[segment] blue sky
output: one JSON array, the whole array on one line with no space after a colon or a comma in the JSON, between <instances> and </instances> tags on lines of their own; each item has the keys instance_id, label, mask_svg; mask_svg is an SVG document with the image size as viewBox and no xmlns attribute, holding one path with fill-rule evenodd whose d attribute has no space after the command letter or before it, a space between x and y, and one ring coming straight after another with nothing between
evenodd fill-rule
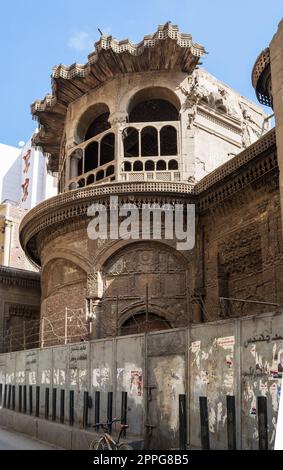
<instances>
[{"instance_id":1,"label":"blue sky","mask_svg":"<svg viewBox=\"0 0 283 470\"><path fill-rule=\"evenodd\" d=\"M93 49L93 43L99 38L98 27L104 32L122 40L127 37L136 42L140 41L144 35L155 31L158 24L162 24L170 20L184 32L192 33L194 41L204 45L209 54L203 58L203 67L218 78L249 98L255 99L250 77L253 64L259 52L268 45L277 28L279 21L283 16L283 0L277 0L177 0L106 0L49 0L43 3L36 0L9 0L1 3L0 26L1 72L0 77L0 142L17 146L20 140L27 141L36 126L30 115L30 104L37 98L41 98L50 91L50 76L52 66L61 63L70 64L74 62L85 63L89 52Z\"/></svg>"}]
</instances>

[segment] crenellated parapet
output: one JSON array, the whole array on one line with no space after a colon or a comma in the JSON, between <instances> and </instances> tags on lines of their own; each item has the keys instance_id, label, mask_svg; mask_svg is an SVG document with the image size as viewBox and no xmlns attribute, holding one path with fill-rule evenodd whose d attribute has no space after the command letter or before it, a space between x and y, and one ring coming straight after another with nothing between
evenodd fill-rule
<instances>
[{"instance_id":1,"label":"crenellated parapet","mask_svg":"<svg viewBox=\"0 0 283 470\"><path fill-rule=\"evenodd\" d=\"M179 71L190 73L194 70L205 51L203 47L193 43L191 35L180 32L178 27L169 22L162 26L158 26L158 31L151 35L147 35L140 43L135 44L128 40L118 41L111 36L101 36L100 40L95 43L95 51L89 55L87 64L74 64L70 66L63 65L55 66L52 72L52 94L48 94L43 100L36 100L31 107L32 115L39 121L41 128L35 137L34 144L41 147L46 154L50 154L49 166L51 170L57 171L59 158L60 146L63 135L64 121L68 107L71 103L90 91L97 88L117 75L137 72L156 71Z\"/></svg>"}]
</instances>

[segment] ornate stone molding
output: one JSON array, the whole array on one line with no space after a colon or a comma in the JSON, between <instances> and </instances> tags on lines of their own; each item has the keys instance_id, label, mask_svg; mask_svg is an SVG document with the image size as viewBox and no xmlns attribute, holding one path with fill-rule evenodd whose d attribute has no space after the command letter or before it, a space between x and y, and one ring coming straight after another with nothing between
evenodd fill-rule
<instances>
[{"instance_id":1,"label":"ornate stone molding","mask_svg":"<svg viewBox=\"0 0 283 470\"><path fill-rule=\"evenodd\" d=\"M236 121L234 118L228 117L218 112L208 109L202 105L198 105L198 114L202 117L216 124L217 124L226 129L237 134L241 134L242 130L241 129L241 125L239 120Z\"/></svg>"},{"instance_id":2,"label":"ornate stone molding","mask_svg":"<svg viewBox=\"0 0 283 470\"><path fill-rule=\"evenodd\" d=\"M35 262L40 263L38 252L47 238L55 236L62 230L69 230L71 225L81 227L87 223L87 211L89 206L95 202L109 205L110 196L115 195L119 197L119 204L134 203L140 205L144 203L156 203L160 204L171 203L195 203L200 212L218 206L225 200L245 187L260 181L265 175L278 170L278 165L276 153L275 133L273 129L254 144L207 176L197 184L154 182L110 183L91 186L61 194L38 205L25 216L20 227L20 239L23 248Z\"/></svg>"},{"instance_id":3,"label":"ornate stone molding","mask_svg":"<svg viewBox=\"0 0 283 470\"><path fill-rule=\"evenodd\" d=\"M0 266L0 284L8 286L20 287L29 288L36 288L36 289L40 288L40 273L36 272L26 271L8 267Z\"/></svg>"},{"instance_id":4,"label":"ornate stone molding","mask_svg":"<svg viewBox=\"0 0 283 470\"><path fill-rule=\"evenodd\" d=\"M39 318L40 308L40 306L36 306L20 304L9 304L9 316L15 316L25 318L30 318L35 319Z\"/></svg>"},{"instance_id":5,"label":"ornate stone molding","mask_svg":"<svg viewBox=\"0 0 283 470\"><path fill-rule=\"evenodd\" d=\"M178 183L179 188L173 183L158 184L152 183L132 183L129 185L123 183L119 185L124 190L119 193L111 184L101 186L100 188L85 188L81 190L77 190L64 194L73 197L66 200L62 199L63 194L51 199L52 204L50 205L43 203L32 209L22 221L20 229L20 240L23 247L26 252L35 263L40 264L38 252L46 239L71 228L81 228L87 224L87 211L91 204L95 203L109 205L111 195L119 195L119 204L127 204L136 203L140 208L142 204L150 204L157 203L161 205L168 203L182 203L194 200L194 194L189 192L191 185L187 184L182 185ZM95 191L98 189L103 189L106 191ZM124 186L127 186L128 190L126 192ZM163 184L163 192L161 189ZM132 191L128 189L132 187Z\"/></svg>"}]
</instances>

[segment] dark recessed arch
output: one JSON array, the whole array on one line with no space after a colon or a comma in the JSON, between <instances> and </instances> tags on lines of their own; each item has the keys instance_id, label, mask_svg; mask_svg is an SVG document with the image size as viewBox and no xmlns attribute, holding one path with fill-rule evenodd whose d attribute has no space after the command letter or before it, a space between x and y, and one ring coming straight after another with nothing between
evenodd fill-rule
<instances>
[{"instance_id":1,"label":"dark recessed arch","mask_svg":"<svg viewBox=\"0 0 283 470\"><path fill-rule=\"evenodd\" d=\"M155 165L153 161L151 160L149 160L145 162L145 171L154 171L155 169Z\"/></svg>"},{"instance_id":2,"label":"dark recessed arch","mask_svg":"<svg viewBox=\"0 0 283 470\"><path fill-rule=\"evenodd\" d=\"M98 164L99 146L98 142L94 141L95 142L92 142L86 147L85 152L85 172L88 172L97 168L98 168Z\"/></svg>"},{"instance_id":3,"label":"dark recessed arch","mask_svg":"<svg viewBox=\"0 0 283 470\"><path fill-rule=\"evenodd\" d=\"M100 180L104 179L105 175L105 174L104 170L99 170L101 171L97 172L96 177L96 181L100 181Z\"/></svg>"},{"instance_id":4,"label":"dark recessed arch","mask_svg":"<svg viewBox=\"0 0 283 470\"><path fill-rule=\"evenodd\" d=\"M109 133L105 135L101 141L100 146L100 166L104 165L114 160L115 158L115 134L113 133Z\"/></svg>"},{"instance_id":5,"label":"dark recessed arch","mask_svg":"<svg viewBox=\"0 0 283 470\"><path fill-rule=\"evenodd\" d=\"M89 185L94 183L95 179L93 174L89 175L87 178L87 183L85 184Z\"/></svg>"},{"instance_id":6,"label":"dark recessed arch","mask_svg":"<svg viewBox=\"0 0 283 470\"><path fill-rule=\"evenodd\" d=\"M79 180L78 183L78 187L81 188L85 186L85 179L83 178Z\"/></svg>"},{"instance_id":7,"label":"dark recessed arch","mask_svg":"<svg viewBox=\"0 0 283 470\"><path fill-rule=\"evenodd\" d=\"M115 170L114 166L112 165L108 167L107 166L106 172L106 176L110 176L114 174Z\"/></svg>"},{"instance_id":8,"label":"dark recessed arch","mask_svg":"<svg viewBox=\"0 0 283 470\"><path fill-rule=\"evenodd\" d=\"M89 107L82 115L78 123L76 131L76 139L79 143L88 140L105 131L111 127L111 126L108 120L110 113L109 107L104 103L98 103Z\"/></svg>"},{"instance_id":9,"label":"dark recessed arch","mask_svg":"<svg viewBox=\"0 0 283 470\"><path fill-rule=\"evenodd\" d=\"M128 172L132 171L132 166L131 162L125 161L123 165L123 171Z\"/></svg>"},{"instance_id":10,"label":"dark recessed arch","mask_svg":"<svg viewBox=\"0 0 283 470\"><path fill-rule=\"evenodd\" d=\"M131 99L128 106L129 122L146 122L177 121L179 118L180 107L181 107L179 99L173 91L165 87L147 87L137 92Z\"/></svg>"},{"instance_id":11,"label":"dark recessed arch","mask_svg":"<svg viewBox=\"0 0 283 470\"><path fill-rule=\"evenodd\" d=\"M158 132L156 128L152 126L148 126L144 128L143 127L141 134L141 156L145 157L152 156L158 156Z\"/></svg>"},{"instance_id":12,"label":"dark recessed arch","mask_svg":"<svg viewBox=\"0 0 283 470\"><path fill-rule=\"evenodd\" d=\"M135 161L133 167L133 171L143 171L143 163L140 161Z\"/></svg>"},{"instance_id":13,"label":"dark recessed arch","mask_svg":"<svg viewBox=\"0 0 283 470\"><path fill-rule=\"evenodd\" d=\"M163 156L170 156L177 155L178 151L177 146L177 131L175 127L171 126L164 126L160 131L160 155Z\"/></svg>"},{"instance_id":14,"label":"dark recessed arch","mask_svg":"<svg viewBox=\"0 0 283 470\"><path fill-rule=\"evenodd\" d=\"M167 169L166 164L166 162L162 160L159 160L157 163L156 167L157 171L163 171Z\"/></svg>"},{"instance_id":15,"label":"dark recessed arch","mask_svg":"<svg viewBox=\"0 0 283 470\"><path fill-rule=\"evenodd\" d=\"M178 170L178 164L177 160L170 160L168 165L168 169L171 170Z\"/></svg>"},{"instance_id":16,"label":"dark recessed arch","mask_svg":"<svg viewBox=\"0 0 283 470\"><path fill-rule=\"evenodd\" d=\"M142 312L135 313L131 316L121 325L120 330L120 335L129 335L134 334L143 333L147 331L158 331L167 329L171 329L172 327L169 322L160 316L149 312L147 315L144 311L140 311Z\"/></svg>"}]
</instances>

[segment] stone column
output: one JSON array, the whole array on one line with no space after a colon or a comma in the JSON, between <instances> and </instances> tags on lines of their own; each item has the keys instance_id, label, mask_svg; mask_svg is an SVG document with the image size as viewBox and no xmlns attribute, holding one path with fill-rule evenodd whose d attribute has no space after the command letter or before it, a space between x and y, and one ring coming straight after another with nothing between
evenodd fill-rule
<instances>
[{"instance_id":1,"label":"stone column","mask_svg":"<svg viewBox=\"0 0 283 470\"><path fill-rule=\"evenodd\" d=\"M87 284L86 297L90 307L89 315L89 319L92 323L92 328L91 339L99 339L101 331L101 303L103 290L103 286L102 277L100 272L94 272L88 274L87 279Z\"/></svg>"},{"instance_id":2,"label":"stone column","mask_svg":"<svg viewBox=\"0 0 283 470\"><path fill-rule=\"evenodd\" d=\"M270 44L271 79L272 83L273 107L275 115L277 149L278 161L280 172L279 180L280 188L281 213L283 222L283 20L279 23L278 30Z\"/></svg>"},{"instance_id":3,"label":"stone column","mask_svg":"<svg viewBox=\"0 0 283 470\"><path fill-rule=\"evenodd\" d=\"M76 178L78 175L78 164L79 160L74 154L71 158L70 165L70 179Z\"/></svg>"}]
</instances>

